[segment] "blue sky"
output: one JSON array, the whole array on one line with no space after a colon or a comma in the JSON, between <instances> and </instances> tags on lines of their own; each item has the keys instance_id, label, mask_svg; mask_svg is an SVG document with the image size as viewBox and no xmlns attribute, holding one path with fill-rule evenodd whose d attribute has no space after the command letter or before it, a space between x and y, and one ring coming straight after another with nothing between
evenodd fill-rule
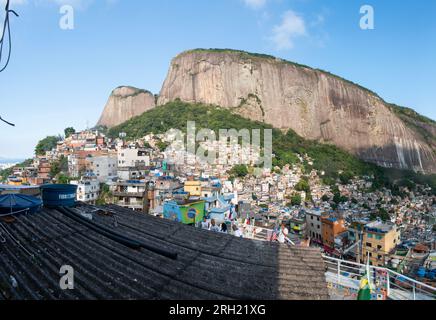
<instances>
[{"instance_id":1,"label":"blue sky","mask_svg":"<svg viewBox=\"0 0 436 320\"><path fill-rule=\"evenodd\" d=\"M430 118L436 119L436 1L430 0L413 1L409 0L213 0L206 1L192 0L13 0L12 8L20 14L19 18L11 17L13 49L11 62L6 71L0 74L0 115L18 125L14 129L0 124L0 157L30 157L37 141L49 134L60 134L67 125L82 129L96 123L112 89L120 85L132 85L158 93L166 75L171 58L182 51L194 48L230 48L269 54L329 71L372 89L388 101L411 107ZM375 13L375 30L360 30L360 7L366 4L372 5ZM70 3L74 9L74 30L63 30L59 27L60 7Z\"/></svg>"}]
</instances>

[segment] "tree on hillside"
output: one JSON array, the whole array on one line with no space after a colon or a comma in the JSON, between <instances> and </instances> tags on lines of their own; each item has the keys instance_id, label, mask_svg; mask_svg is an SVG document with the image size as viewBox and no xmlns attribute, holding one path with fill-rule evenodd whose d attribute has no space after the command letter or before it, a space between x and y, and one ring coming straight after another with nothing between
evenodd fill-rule
<instances>
[{"instance_id":1,"label":"tree on hillside","mask_svg":"<svg viewBox=\"0 0 436 320\"><path fill-rule=\"evenodd\" d=\"M304 192L309 193L311 191L310 186L308 180L303 178L303 179L300 180L295 187L296 190L299 191L306 191Z\"/></svg>"},{"instance_id":2,"label":"tree on hillside","mask_svg":"<svg viewBox=\"0 0 436 320\"><path fill-rule=\"evenodd\" d=\"M349 184L352 178L353 178L353 174L350 172L346 171L346 172L341 173L339 177L342 184L345 185Z\"/></svg>"},{"instance_id":3,"label":"tree on hillside","mask_svg":"<svg viewBox=\"0 0 436 320\"><path fill-rule=\"evenodd\" d=\"M65 138L67 138L71 136L71 135L76 133L76 131L73 127L69 127L64 130Z\"/></svg>"},{"instance_id":4,"label":"tree on hillside","mask_svg":"<svg viewBox=\"0 0 436 320\"><path fill-rule=\"evenodd\" d=\"M103 184L100 185L100 191L99 196L96 202L97 205L105 205L111 202L112 200L112 196L113 196L108 185L103 183Z\"/></svg>"},{"instance_id":5,"label":"tree on hillside","mask_svg":"<svg viewBox=\"0 0 436 320\"><path fill-rule=\"evenodd\" d=\"M326 202L330 200L329 196L325 194L324 194L321 199L323 202Z\"/></svg>"},{"instance_id":6,"label":"tree on hillside","mask_svg":"<svg viewBox=\"0 0 436 320\"><path fill-rule=\"evenodd\" d=\"M58 142L61 140L59 136L49 136L39 141L35 149L35 154L38 155L45 155L45 154L47 151L51 151L52 149L56 148Z\"/></svg>"},{"instance_id":7,"label":"tree on hillside","mask_svg":"<svg viewBox=\"0 0 436 320\"><path fill-rule=\"evenodd\" d=\"M170 145L168 142L160 141L155 145L158 147L158 148L160 152L164 152Z\"/></svg>"},{"instance_id":8,"label":"tree on hillside","mask_svg":"<svg viewBox=\"0 0 436 320\"><path fill-rule=\"evenodd\" d=\"M59 174L59 177L61 173L67 173L68 171L68 159L64 156L62 155L59 160L52 163L50 172L50 176L53 178L57 177Z\"/></svg>"},{"instance_id":9,"label":"tree on hillside","mask_svg":"<svg viewBox=\"0 0 436 320\"><path fill-rule=\"evenodd\" d=\"M296 206L301 205L302 199L301 195L298 193L296 193L291 196L291 203L290 201L291 206Z\"/></svg>"},{"instance_id":10,"label":"tree on hillside","mask_svg":"<svg viewBox=\"0 0 436 320\"><path fill-rule=\"evenodd\" d=\"M373 221L379 218L384 222L389 221L391 218L389 213L384 208L380 208L377 212L374 212L370 214L370 219Z\"/></svg>"},{"instance_id":11,"label":"tree on hillside","mask_svg":"<svg viewBox=\"0 0 436 320\"><path fill-rule=\"evenodd\" d=\"M244 177L248 175L248 169L246 165L236 165L228 172L232 175L238 177Z\"/></svg>"}]
</instances>

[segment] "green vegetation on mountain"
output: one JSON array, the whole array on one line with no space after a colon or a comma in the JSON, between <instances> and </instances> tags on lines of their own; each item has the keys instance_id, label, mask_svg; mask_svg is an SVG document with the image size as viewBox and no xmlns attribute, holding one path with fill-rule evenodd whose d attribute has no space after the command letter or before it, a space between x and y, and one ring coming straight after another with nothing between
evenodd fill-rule
<instances>
[{"instance_id":1,"label":"green vegetation on mountain","mask_svg":"<svg viewBox=\"0 0 436 320\"><path fill-rule=\"evenodd\" d=\"M393 104L389 104L390 109L409 127L416 132L417 132L432 146L436 145L436 137L434 134L435 130L431 131L431 127L435 128L436 121L424 116L419 114L411 108L403 107ZM434 153L436 151L433 147Z\"/></svg>"},{"instance_id":2,"label":"green vegetation on mountain","mask_svg":"<svg viewBox=\"0 0 436 320\"><path fill-rule=\"evenodd\" d=\"M433 120L418 113L414 110L410 108L399 106L394 104L390 104L391 110L393 110L397 115L410 118L423 123L429 124L436 125L436 121Z\"/></svg>"},{"instance_id":3,"label":"green vegetation on mountain","mask_svg":"<svg viewBox=\"0 0 436 320\"><path fill-rule=\"evenodd\" d=\"M64 132L65 138L69 138L72 135L76 133L76 131L73 127L69 127L65 129L64 128Z\"/></svg>"},{"instance_id":4,"label":"green vegetation on mountain","mask_svg":"<svg viewBox=\"0 0 436 320\"><path fill-rule=\"evenodd\" d=\"M305 178L304 178L300 180L295 187L295 190L299 191L303 191L307 193L309 193L311 190L308 180Z\"/></svg>"},{"instance_id":5,"label":"green vegetation on mountain","mask_svg":"<svg viewBox=\"0 0 436 320\"><path fill-rule=\"evenodd\" d=\"M230 175L237 177L244 177L248 175L248 169L246 165L235 165L229 172Z\"/></svg>"},{"instance_id":6,"label":"green vegetation on mountain","mask_svg":"<svg viewBox=\"0 0 436 320\"><path fill-rule=\"evenodd\" d=\"M295 193L291 196L290 200L292 200L288 203L288 207L291 207L301 205L302 201L302 199L301 194L297 193Z\"/></svg>"},{"instance_id":7,"label":"green vegetation on mountain","mask_svg":"<svg viewBox=\"0 0 436 320\"><path fill-rule=\"evenodd\" d=\"M132 94L126 96L130 96L133 97L142 94L149 94L154 95L149 91L144 89L140 89L135 87L129 86L120 86L118 87L112 91L112 94L116 94L114 92L118 89L124 88L128 88L134 91Z\"/></svg>"},{"instance_id":8,"label":"green vegetation on mountain","mask_svg":"<svg viewBox=\"0 0 436 320\"><path fill-rule=\"evenodd\" d=\"M423 175L409 171L381 168L369 163L364 162L347 152L335 146L304 139L291 130L285 133L267 124L246 119L224 108L201 104L191 104L182 102L178 100L155 108L116 127L109 130L108 135L114 138L118 137L120 132L125 132L128 139L139 139L150 133L157 134L164 133L171 129L178 129L186 133L187 121L195 121L197 131L203 128L212 129L216 134L221 129L234 129L238 130L245 129L251 130L256 129L271 129L273 137L273 165L281 168L287 164L301 164L298 155L302 156L306 155L313 159L313 165L304 160L305 173L315 169L324 173L323 178L325 182L330 181L333 185L339 177L343 183L348 182L353 176L374 176L374 188L379 188L385 186L391 188L395 185L404 185L409 181L431 186L434 192L436 188L436 175ZM260 139L263 141L263 134Z\"/></svg>"},{"instance_id":9,"label":"green vegetation on mountain","mask_svg":"<svg viewBox=\"0 0 436 320\"><path fill-rule=\"evenodd\" d=\"M49 136L39 141L35 149L35 154L38 155L46 155L44 154L48 151L50 151L55 148L56 148L57 144L61 139L61 137L59 136Z\"/></svg>"}]
</instances>

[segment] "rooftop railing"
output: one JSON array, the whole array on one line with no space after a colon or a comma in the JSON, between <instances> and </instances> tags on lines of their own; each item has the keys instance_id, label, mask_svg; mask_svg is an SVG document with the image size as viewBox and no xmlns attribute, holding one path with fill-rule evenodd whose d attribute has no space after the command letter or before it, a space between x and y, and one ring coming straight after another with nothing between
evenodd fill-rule
<instances>
[{"instance_id":1,"label":"rooftop railing","mask_svg":"<svg viewBox=\"0 0 436 320\"><path fill-rule=\"evenodd\" d=\"M436 288L429 285L406 276L386 268L373 266L369 266L369 278L371 282L371 287L376 288L377 282L376 271L383 271L386 275L386 284L387 298L391 300L436 300ZM327 280L343 286L359 289L360 280L366 273L367 269L366 265L350 261L346 261L324 255L323 256L326 267L326 274Z\"/></svg>"}]
</instances>

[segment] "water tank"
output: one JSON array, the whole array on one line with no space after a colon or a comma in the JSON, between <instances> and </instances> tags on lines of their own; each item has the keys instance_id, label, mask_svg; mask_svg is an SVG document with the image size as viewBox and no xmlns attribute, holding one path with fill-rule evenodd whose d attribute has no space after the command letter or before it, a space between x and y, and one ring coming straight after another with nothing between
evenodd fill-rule
<instances>
[{"instance_id":1,"label":"water tank","mask_svg":"<svg viewBox=\"0 0 436 320\"><path fill-rule=\"evenodd\" d=\"M44 206L49 208L60 207L70 207L74 206L76 202L76 197L78 185L62 184L56 185L52 184L50 185L45 185L41 186L41 190L42 198Z\"/></svg>"},{"instance_id":2,"label":"water tank","mask_svg":"<svg viewBox=\"0 0 436 320\"><path fill-rule=\"evenodd\" d=\"M420 267L417 272L417 276L421 278L425 277L426 273L426 269L424 267Z\"/></svg>"},{"instance_id":3,"label":"water tank","mask_svg":"<svg viewBox=\"0 0 436 320\"><path fill-rule=\"evenodd\" d=\"M7 194L3 195L0 195L0 215L7 215L13 213L34 213L38 211L42 205L42 201L38 198L31 196L20 194Z\"/></svg>"}]
</instances>

